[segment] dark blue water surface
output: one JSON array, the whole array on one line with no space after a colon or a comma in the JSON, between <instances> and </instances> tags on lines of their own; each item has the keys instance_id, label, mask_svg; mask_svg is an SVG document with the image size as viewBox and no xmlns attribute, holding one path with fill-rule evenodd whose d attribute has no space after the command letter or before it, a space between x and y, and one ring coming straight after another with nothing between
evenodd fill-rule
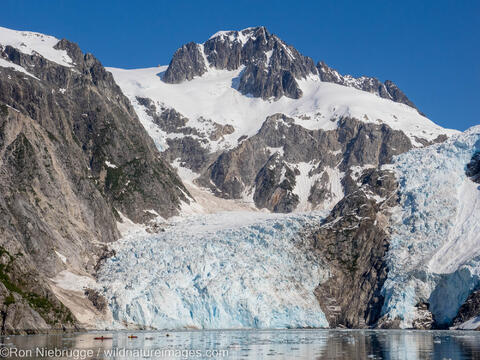
<instances>
[{"instance_id":1,"label":"dark blue water surface","mask_svg":"<svg viewBox=\"0 0 480 360\"><path fill-rule=\"evenodd\" d=\"M480 359L480 332L441 331L375 330L268 330L260 331L248 330L228 331L120 332L104 332L52 335L38 335L1 337L0 357L30 359L173 359L405 359L409 360L422 359ZM94 339L102 336L107 338L102 340Z\"/></svg>"}]
</instances>

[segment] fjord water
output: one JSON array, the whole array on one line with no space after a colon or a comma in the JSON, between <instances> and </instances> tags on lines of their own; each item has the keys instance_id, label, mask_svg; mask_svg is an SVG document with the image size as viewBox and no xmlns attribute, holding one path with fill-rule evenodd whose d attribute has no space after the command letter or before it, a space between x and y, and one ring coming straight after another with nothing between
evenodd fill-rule
<instances>
[{"instance_id":1,"label":"fjord water","mask_svg":"<svg viewBox=\"0 0 480 360\"><path fill-rule=\"evenodd\" d=\"M0 355L8 354L4 348L17 349L18 354L23 350L31 350L33 356L6 356L5 358L47 359L52 357L38 355L47 350L64 350L63 356L56 356L57 359L189 359L340 359L480 359L480 332L385 330L226 330L222 331L197 331L151 332L145 331L132 333L124 332L114 332L19 336L1 337ZM103 340L93 339L101 336L109 339ZM40 352L34 353L39 348Z\"/></svg>"}]
</instances>

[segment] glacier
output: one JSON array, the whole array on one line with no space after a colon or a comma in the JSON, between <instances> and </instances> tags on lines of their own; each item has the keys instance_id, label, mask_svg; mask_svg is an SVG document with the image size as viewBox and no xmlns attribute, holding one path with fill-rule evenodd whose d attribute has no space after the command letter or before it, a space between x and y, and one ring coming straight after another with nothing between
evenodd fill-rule
<instances>
[{"instance_id":1,"label":"glacier","mask_svg":"<svg viewBox=\"0 0 480 360\"><path fill-rule=\"evenodd\" d=\"M386 261L389 268L388 277L384 284L382 291L385 298L382 314L391 319L400 319L402 328L410 328L417 314L416 305L420 302L430 303L430 310L439 324L448 325L457 313L459 308L473 289L480 285L480 186L469 179L465 173L466 166L470 161L474 153L480 150L480 126L476 126L459 135L455 135L443 143L420 149L415 149L396 157L393 165L386 165L395 171L399 184L400 204L396 207L392 216L391 242Z\"/></svg>"},{"instance_id":2,"label":"glacier","mask_svg":"<svg viewBox=\"0 0 480 360\"><path fill-rule=\"evenodd\" d=\"M114 321L112 327L133 327L159 329L283 328L328 327L328 323L314 294L316 286L328 277L328 272L321 264L302 232L325 218L326 212L316 212L305 214L273 214L261 212L236 211L173 218L163 225L165 230L154 235L139 231L131 233L111 245L117 254L108 259L98 272L98 280L110 306Z\"/></svg>"}]
</instances>

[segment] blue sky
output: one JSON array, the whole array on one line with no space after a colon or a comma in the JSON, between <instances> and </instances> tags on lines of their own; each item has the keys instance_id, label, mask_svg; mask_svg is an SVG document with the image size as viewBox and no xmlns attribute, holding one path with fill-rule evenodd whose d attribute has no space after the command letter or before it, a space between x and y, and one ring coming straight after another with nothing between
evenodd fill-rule
<instances>
[{"instance_id":1,"label":"blue sky","mask_svg":"<svg viewBox=\"0 0 480 360\"><path fill-rule=\"evenodd\" d=\"M180 0L160 1L106 1L98 0L66 1L52 0L44 1L2 0L0 15L0 26L16 29L36 31L67 38L78 43L84 51L92 52L107 66L130 68L154 66L168 63L175 50L184 43L191 41L202 42L218 30L240 29L251 26L263 25L303 53L316 61L322 60L342 73L375 76L382 80L392 79L424 113L440 125L463 130L480 122L476 106L480 98L480 0L392 1L259 1L184 1Z\"/></svg>"}]
</instances>

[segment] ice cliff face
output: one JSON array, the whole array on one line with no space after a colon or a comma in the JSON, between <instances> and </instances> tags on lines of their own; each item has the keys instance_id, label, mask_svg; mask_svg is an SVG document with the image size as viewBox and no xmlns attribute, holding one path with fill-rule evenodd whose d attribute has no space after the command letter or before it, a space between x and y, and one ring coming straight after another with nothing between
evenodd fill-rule
<instances>
[{"instance_id":1,"label":"ice cliff face","mask_svg":"<svg viewBox=\"0 0 480 360\"><path fill-rule=\"evenodd\" d=\"M108 260L99 272L99 280L104 287L117 326L134 325L144 328L194 328L203 329L226 328L262 328L329 327L313 291L317 285L327 274L318 261L311 243L299 233L320 220L322 215L313 213L308 215L279 215L245 212L229 212L211 215L201 215L175 221L165 225L165 231L154 235L136 233L114 244L116 255Z\"/></svg>"},{"instance_id":2,"label":"ice cliff face","mask_svg":"<svg viewBox=\"0 0 480 360\"><path fill-rule=\"evenodd\" d=\"M385 297L385 302L382 311L385 317L403 327L412 327L418 315L418 303L429 303L429 309L438 325L449 325L456 315L460 307L472 291L479 285L480 265L480 185L473 181L475 173L469 173L467 165L475 161L475 154L480 150L480 127L477 126L460 135L455 136L443 143L422 149L416 149L396 157L393 167L399 182L400 203L392 219L392 232L387 260L389 272L382 291Z\"/></svg>"}]
</instances>

